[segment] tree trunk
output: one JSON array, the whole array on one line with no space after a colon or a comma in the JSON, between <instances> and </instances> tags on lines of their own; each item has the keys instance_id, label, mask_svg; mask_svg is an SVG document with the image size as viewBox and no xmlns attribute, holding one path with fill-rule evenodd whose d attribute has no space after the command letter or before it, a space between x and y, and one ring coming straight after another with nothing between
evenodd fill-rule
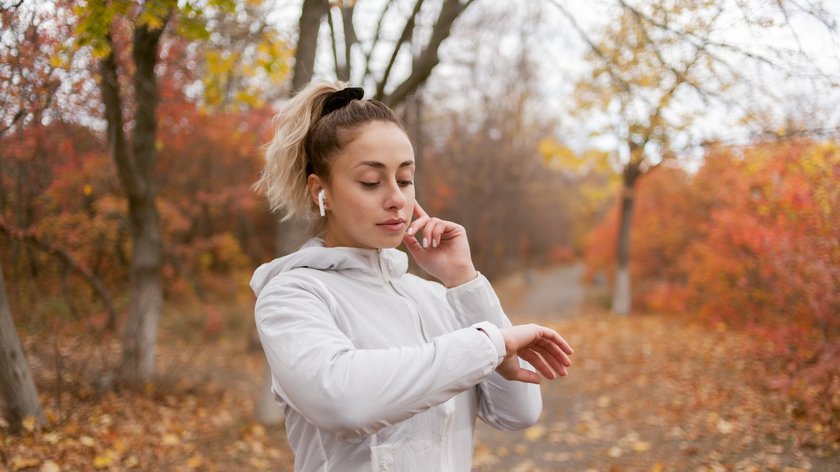
<instances>
[{"instance_id":1,"label":"tree trunk","mask_svg":"<svg viewBox=\"0 0 840 472\"><path fill-rule=\"evenodd\" d=\"M144 385L153 379L155 371L155 348L158 323L163 302L161 284L161 237L156 202L155 167L157 158L156 147L156 113L158 102L158 86L154 69L158 59L158 48L162 29L150 30L145 25L136 27L133 38L134 86L136 100L135 125L132 142L132 155L136 170L143 184L137 193L129 194L129 213L133 243L130 270L130 301L129 316L124 334L121 376L130 385L136 387Z\"/></svg>"},{"instance_id":2,"label":"tree trunk","mask_svg":"<svg viewBox=\"0 0 840 472\"><path fill-rule=\"evenodd\" d=\"M0 387L4 408L4 415L10 426L11 432L19 432L24 418L33 417L39 425L45 422L39 398L14 326L7 298L2 269L0 267Z\"/></svg>"},{"instance_id":3,"label":"tree trunk","mask_svg":"<svg viewBox=\"0 0 840 472\"><path fill-rule=\"evenodd\" d=\"M143 25L135 27L133 38L134 86L136 105L131 151L129 149L123 126L122 106L115 53L112 43L111 53L101 62L103 100L105 105L108 137L111 156L115 163L122 186L127 195L132 249L130 264L130 293L129 316L124 334L122 364L120 368L120 376L130 387L140 387L153 380L155 369L155 347L158 322L162 306L162 295L160 279L161 259L161 239L158 214L155 202L156 191L154 173L156 161L156 113L158 102L158 88L154 69L158 59L158 47L163 28L152 30Z\"/></svg>"},{"instance_id":4,"label":"tree trunk","mask_svg":"<svg viewBox=\"0 0 840 472\"><path fill-rule=\"evenodd\" d=\"M624 173L617 242L617 253L615 283L612 301L612 310L615 315L629 315L631 308L631 291L629 266L630 258L630 242L636 180L640 174L639 166L632 161L624 168Z\"/></svg>"},{"instance_id":5,"label":"tree trunk","mask_svg":"<svg viewBox=\"0 0 840 472\"><path fill-rule=\"evenodd\" d=\"M329 2L325 0L304 0L299 25L299 31L292 82L292 89L293 93L303 88L311 80L315 60L318 36L323 16L329 11Z\"/></svg>"}]
</instances>

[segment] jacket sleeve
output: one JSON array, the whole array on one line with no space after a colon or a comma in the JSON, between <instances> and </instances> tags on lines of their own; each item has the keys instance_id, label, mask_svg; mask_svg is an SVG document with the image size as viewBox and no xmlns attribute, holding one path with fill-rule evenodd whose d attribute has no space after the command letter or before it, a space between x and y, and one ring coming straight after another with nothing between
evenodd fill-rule
<instances>
[{"instance_id":1,"label":"jacket sleeve","mask_svg":"<svg viewBox=\"0 0 840 472\"><path fill-rule=\"evenodd\" d=\"M474 386L494 370L500 360L497 348L487 336L477 329L468 327L437 337L422 345L381 349L357 349L338 327L330 313L332 299L324 287L313 290L320 282L275 279L259 294L255 308L256 326L272 373L273 388L290 406L319 428L332 432L342 438L372 434L384 427L400 422Z\"/></svg>"},{"instance_id":2,"label":"jacket sleeve","mask_svg":"<svg viewBox=\"0 0 840 472\"><path fill-rule=\"evenodd\" d=\"M485 422L498 429L512 430L523 429L536 423L541 413L542 401L539 385L506 380L495 371L479 384L479 417ZM511 324L488 280L480 273L474 280L447 290L446 298L458 317L461 326L469 326L482 321L490 322L499 328L509 327ZM520 365L530 370L536 370L528 363L520 358Z\"/></svg>"}]
</instances>

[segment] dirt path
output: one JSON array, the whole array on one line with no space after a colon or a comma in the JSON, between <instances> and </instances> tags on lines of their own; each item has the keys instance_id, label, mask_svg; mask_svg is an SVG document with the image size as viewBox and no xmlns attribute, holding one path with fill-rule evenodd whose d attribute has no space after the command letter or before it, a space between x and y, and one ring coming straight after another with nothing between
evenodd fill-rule
<instances>
[{"instance_id":1,"label":"dirt path","mask_svg":"<svg viewBox=\"0 0 840 472\"><path fill-rule=\"evenodd\" d=\"M568 377L543 384L544 411L538 425L520 432L499 432L479 422L473 471L607 471L721 470L837 471L840 460L837 444L828 444L806 424L796 424L788 417L786 399L765 386L772 373L754 355L759 342L739 333L709 330L680 319L652 316L613 317L584 304L591 297L579 279L583 269L573 266L534 273L529 281L521 274L495 284L514 322L538 322L552 325L576 347L575 363Z\"/></svg>"}]
</instances>

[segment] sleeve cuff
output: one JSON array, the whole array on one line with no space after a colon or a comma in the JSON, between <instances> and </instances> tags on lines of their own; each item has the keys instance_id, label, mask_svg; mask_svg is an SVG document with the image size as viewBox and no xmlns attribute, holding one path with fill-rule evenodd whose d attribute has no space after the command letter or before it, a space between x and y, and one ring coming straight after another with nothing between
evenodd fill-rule
<instances>
[{"instance_id":1,"label":"sleeve cuff","mask_svg":"<svg viewBox=\"0 0 840 472\"><path fill-rule=\"evenodd\" d=\"M497 356L497 365L500 364L506 355L506 350L503 336L500 329L498 327L487 321L483 321L470 326L485 333L493 344L496 350Z\"/></svg>"}]
</instances>

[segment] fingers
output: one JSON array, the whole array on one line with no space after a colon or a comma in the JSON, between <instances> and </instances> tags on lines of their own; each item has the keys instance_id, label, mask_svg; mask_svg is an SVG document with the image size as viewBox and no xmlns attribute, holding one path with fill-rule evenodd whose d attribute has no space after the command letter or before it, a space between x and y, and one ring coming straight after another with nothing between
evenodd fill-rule
<instances>
[{"instance_id":1,"label":"fingers","mask_svg":"<svg viewBox=\"0 0 840 472\"><path fill-rule=\"evenodd\" d=\"M541 346L534 346L531 350L537 354L543 362L547 363L556 374L560 376L565 376L567 373L566 367L572 364L566 360L560 359L553 355L545 348ZM530 362L530 359L525 359Z\"/></svg>"},{"instance_id":2,"label":"fingers","mask_svg":"<svg viewBox=\"0 0 840 472\"><path fill-rule=\"evenodd\" d=\"M552 368L547 361L534 350L526 349L518 353L521 358L527 361L539 372L545 377L552 380L556 378L558 374Z\"/></svg>"},{"instance_id":3,"label":"fingers","mask_svg":"<svg viewBox=\"0 0 840 472\"><path fill-rule=\"evenodd\" d=\"M519 368L514 374L513 378L507 380L514 380L523 382L528 383L538 384L542 381L539 375L529 370Z\"/></svg>"},{"instance_id":4,"label":"fingers","mask_svg":"<svg viewBox=\"0 0 840 472\"><path fill-rule=\"evenodd\" d=\"M430 217L427 215L420 217L416 220L412 222L406 232L407 235L419 234L419 232L422 228L423 237L422 246L424 248L439 246L443 238L444 233L448 230L458 228L454 224L435 217Z\"/></svg>"},{"instance_id":5,"label":"fingers","mask_svg":"<svg viewBox=\"0 0 840 472\"><path fill-rule=\"evenodd\" d=\"M436 247L440 244L441 236L446 228L447 224L446 222L434 217L426 224L423 231L425 236L424 247Z\"/></svg>"},{"instance_id":6,"label":"fingers","mask_svg":"<svg viewBox=\"0 0 840 472\"><path fill-rule=\"evenodd\" d=\"M518 359L514 358L504 361L497 369L498 373L505 379L513 381L519 381L529 383L539 384L541 380L540 376L536 373L520 367Z\"/></svg>"},{"instance_id":7,"label":"fingers","mask_svg":"<svg viewBox=\"0 0 840 472\"><path fill-rule=\"evenodd\" d=\"M575 353L573 349L566 340L555 331L551 330L550 336L555 344L560 347L565 354L571 355Z\"/></svg>"},{"instance_id":8,"label":"fingers","mask_svg":"<svg viewBox=\"0 0 840 472\"><path fill-rule=\"evenodd\" d=\"M429 216L416 200L415 199L415 204L413 210L413 214L414 218L428 217Z\"/></svg>"},{"instance_id":9,"label":"fingers","mask_svg":"<svg viewBox=\"0 0 840 472\"><path fill-rule=\"evenodd\" d=\"M541 350L546 351L546 354L552 359L556 359L562 365L566 367L571 366L571 360L568 356L555 341L546 339L541 339L534 342L533 348L537 347Z\"/></svg>"},{"instance_id":10,"label":"fingers","mask_svg":"<svg viewBox=\"0 0 840 472\"><path fill-rule=\"evenodd\" d=\"M572 363L570 357L574 352L570 345L555 330L534 324L509 327L503 330L509 355L514 353L531 364L539 373L549 379L554 379L558 376L564 376L568 373L567 369Z\"/></svg>"}]
</instances>

